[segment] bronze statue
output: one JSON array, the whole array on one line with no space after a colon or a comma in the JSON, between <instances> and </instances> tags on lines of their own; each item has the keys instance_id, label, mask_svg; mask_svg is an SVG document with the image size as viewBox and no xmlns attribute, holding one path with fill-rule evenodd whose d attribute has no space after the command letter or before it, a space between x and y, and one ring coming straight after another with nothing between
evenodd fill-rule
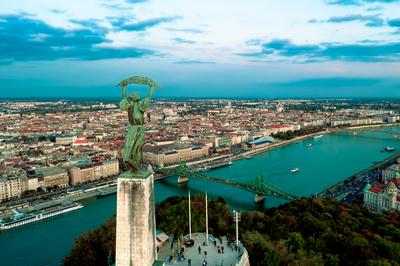
<instances>
[{"instance_id":1,"label":"bronze statue","mask_svg":"<svg viewBox=\"0 0 400 266\"><path fill-rule=\"evenodd\" d=\"M122 99L120 103L120 109L128 112L129 124L127 128L123 158L124 162L128 169L135 171L140 170L142 159L142 150L144 143L144 113L148 107L154 92L154 88L159 88L159 85L149 78L134 76L122 81L117 86L122 86ZM146 99L140 100L140 95L136 92L127 97L127 88L128 84L134 84L149 85L149 91Z\"/></svg>"}]
</instances>

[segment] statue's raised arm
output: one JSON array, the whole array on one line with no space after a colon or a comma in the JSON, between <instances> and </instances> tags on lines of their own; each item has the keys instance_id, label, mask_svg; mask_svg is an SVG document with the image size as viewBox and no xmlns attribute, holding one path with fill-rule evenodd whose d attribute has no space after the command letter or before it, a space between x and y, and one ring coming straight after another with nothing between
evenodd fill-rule
<instances>
[{"instance_id":1,"label":"statue's raised arm","mask_svg":"<svg viewBox=\"0 0 400 266\"><path fill-rule=\"evenodd\" d=\"M160 86L155 82L151 79L147 77L133 76L118 83L117 86L121 86L123 89L123 98L127 97L126 96L126 87L130 84L144 85L148 85L149 87L149 91L147 96L141 103L141 109L144 111L148 106L154 94L154 89L156 88L160 88Z\"/></svg>"},{"instance_id":2,"label":"statue's raised arm","mask_svg":"<svg viewBox=\"0 0 400 266\"><path fill-rule=\"evenodd\" d=\"M156 88L160 88L160 86L155 82L151 79L147 77L134 76L124 80L117 84L117 86L125 87L130 84L144 85L148 85L151 89L151 87Z\"/></svg>"}]
</instances>

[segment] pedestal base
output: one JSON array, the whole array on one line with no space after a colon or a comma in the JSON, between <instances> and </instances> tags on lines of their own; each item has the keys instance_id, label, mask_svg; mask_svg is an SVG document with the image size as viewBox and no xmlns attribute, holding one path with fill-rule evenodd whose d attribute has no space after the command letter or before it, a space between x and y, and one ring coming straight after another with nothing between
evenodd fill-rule
<instances>
[{"instance_id":1,"label":"pedestal base","mask_svg":"<svg viewBox=\"0 0 400 266\"><path fill-rule=\"evenodd\" d=\"M145 169L135 172L127 172L118 177L117 200L116 242L116 266L152 266L156 259L155 222L154 187L154 180L152 172Z\"/></svg>"}]
</instances>

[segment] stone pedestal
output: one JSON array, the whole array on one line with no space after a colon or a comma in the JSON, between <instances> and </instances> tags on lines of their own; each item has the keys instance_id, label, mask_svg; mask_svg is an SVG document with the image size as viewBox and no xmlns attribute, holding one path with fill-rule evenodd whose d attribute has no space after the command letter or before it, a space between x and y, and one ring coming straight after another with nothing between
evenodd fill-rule
<instances>
[{"instance_id":1,"label":"stone pedestal","mask_svg":"<svg viewBox=\"0 0 400 266\"><path fill-rule=\"evenodd\" d=\"M137 172L127 172L118 177L117 202L116 240L116 266L152 266L156 259L155 222L154 185L154 180L152 172L143 169Z\"/></svg>"}]
</instances>

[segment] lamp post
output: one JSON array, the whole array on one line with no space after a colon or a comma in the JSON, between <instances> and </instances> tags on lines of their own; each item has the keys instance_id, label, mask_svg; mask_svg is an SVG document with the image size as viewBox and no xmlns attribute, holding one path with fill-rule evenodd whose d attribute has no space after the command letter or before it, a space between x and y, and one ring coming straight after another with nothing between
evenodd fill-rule
<instances>
[{"instance_id":1,"label":"lamp post","mask_svg":"<svg viewBox=\"0 0 400 266\"><path fill-rule=\"evenodd\" d=\"M236 245L238 248L239 244L239 238L238 240L239 234L239 222L241 219L241 215L240 211L238 211L234 210L233 213L233 217L235 222L236 230Z\"/></svg>"},{"instance_id":2,"label":"lamp post","mask_svg":"<svg viewBox=\"0 0 400 266\"><path fill-rule=\"evenodd\" d=\"M208 232L208 198L207 193L206 191L205 200L206 216L206 244L208 247L208 241L209 237Z\"/></svg>"},{"instance_id":3,"label":"lamp post","mask_svg":"<svg viewBox=\"0 0 400 266\"><path fill-rule=\"evenodd\" d=\"M189 238L192 239L191 234L191 198L190 191L189 189L188 195L189 213Z\"/></svg>"}]
</instances>

